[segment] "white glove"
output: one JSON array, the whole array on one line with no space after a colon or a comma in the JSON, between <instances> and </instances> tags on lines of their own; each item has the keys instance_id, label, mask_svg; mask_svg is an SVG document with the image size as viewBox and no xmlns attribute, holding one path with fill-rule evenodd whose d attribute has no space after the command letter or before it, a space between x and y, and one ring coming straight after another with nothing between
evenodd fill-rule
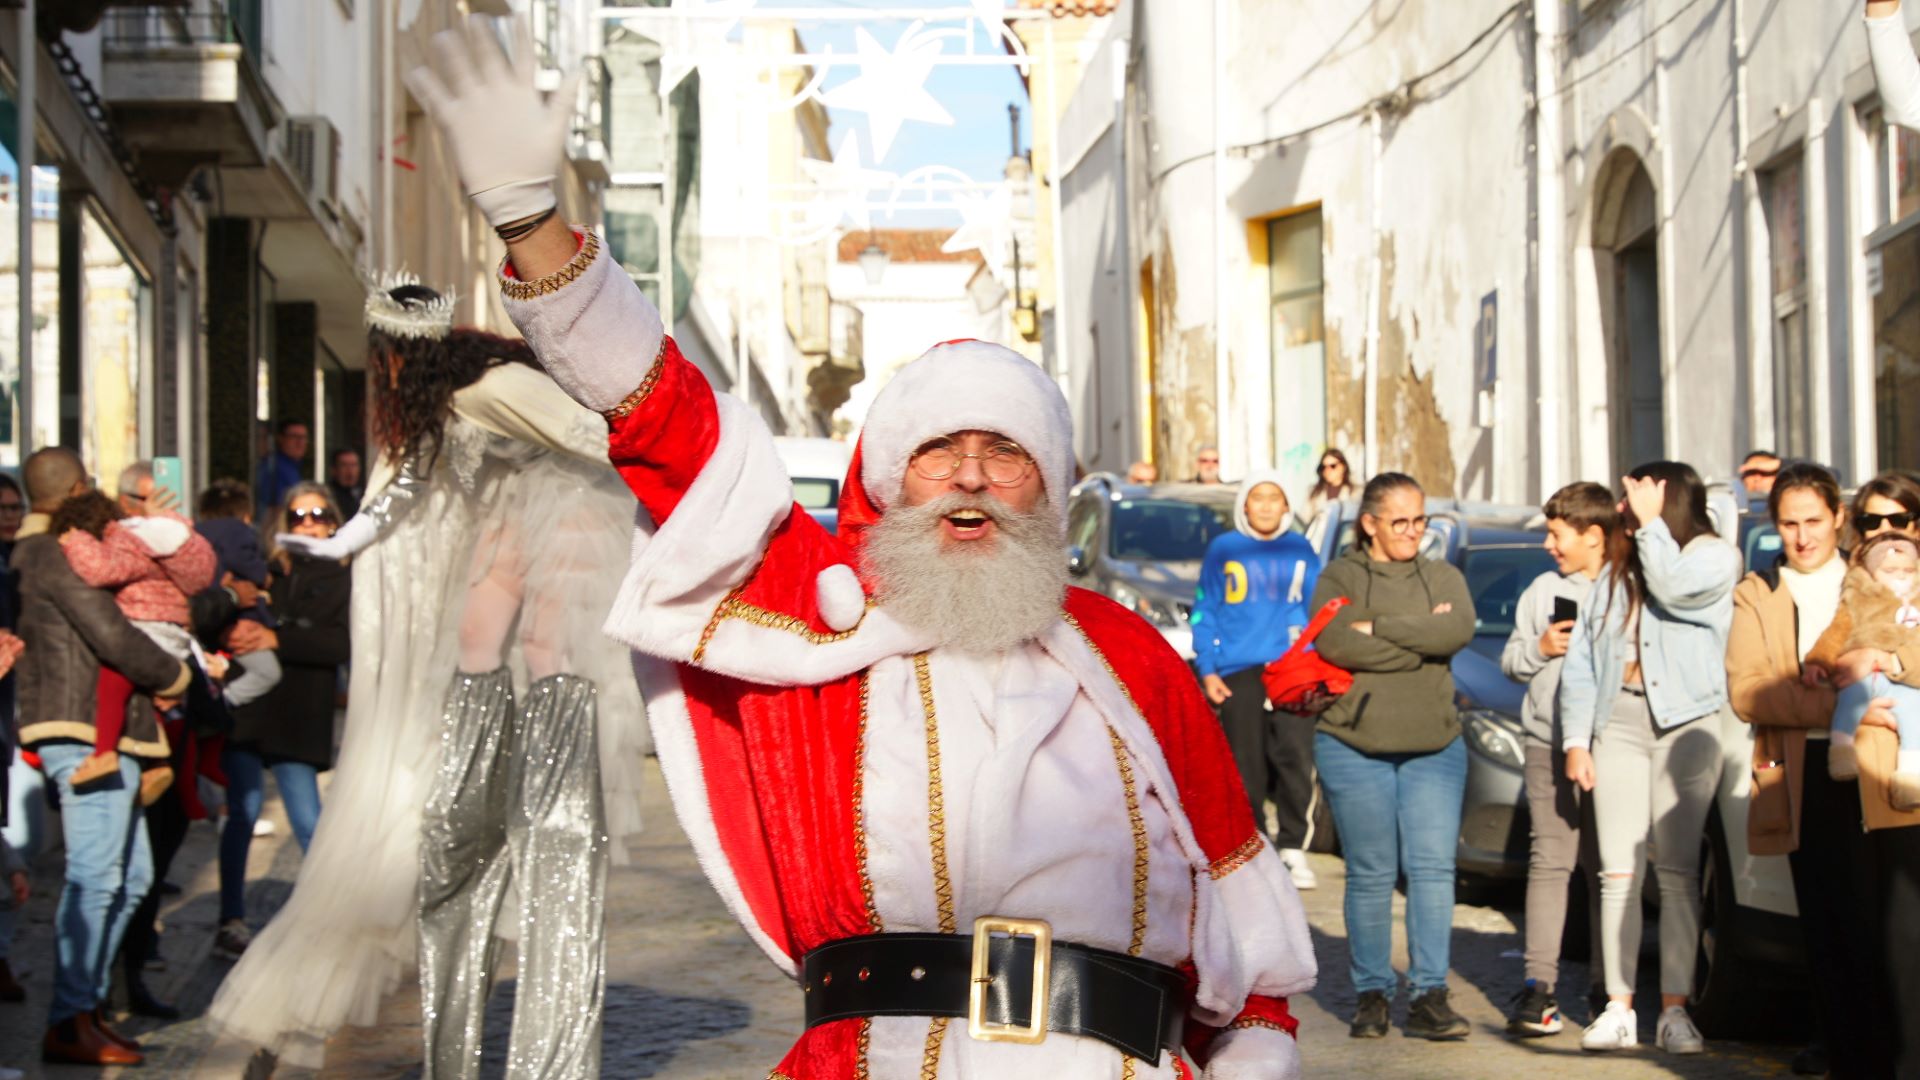
<instances>
[{"instance_id":1,"label":"white glove","mask_svg":"<svg viewBox=\"0 0 1920 1080\"><path fill-rule=\"evenodd\" d=\"M536 89L534 49L525 15L512 17L513 48L511 57L502 49L496 19L474 14L462 25L437 33L432 40L433 67L419 66L406 74L405 82L433 118L448 143L469 196L495 228L541 214L558 204L553 185L564 151L582 73L572 73L557 92L546 98Z\"/></svg>"},{"instance_id":2,"label":"white glove","mask_svg":"<svg viewBox=\"0 0 1920 1080\"><path fill-rule=\"evenodd\" d=\"M1232 1029L1222 1033L1214 1040L1202 1080L1298 1080L1302 1075L1302 1065L1296 1040L1285 1032L1263 1027Z\"/></svg>"},{"instance_id":3,"label":"white glove","mask_svg":"<svg viewBox=\"0 0 1920 1080\"><path fill-rule=\"evenodd\" d=\"M339 561L352 557L376 540L380 532L380 524L373 516L358 513L331 537L318 538L288 533L278 534L275 539L279 547L318 559Z\"/></svg>"}]
</instances>

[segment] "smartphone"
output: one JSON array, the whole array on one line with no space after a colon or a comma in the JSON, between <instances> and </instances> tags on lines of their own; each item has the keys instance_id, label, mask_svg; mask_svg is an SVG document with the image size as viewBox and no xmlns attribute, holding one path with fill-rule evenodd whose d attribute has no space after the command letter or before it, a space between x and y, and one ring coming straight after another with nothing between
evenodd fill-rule
<instances>
[{"instance_id":1,"label":"smartphone","mask_svg":"<svg viewBox=\"0 0 1920 1080\"><path fill-rule=\"evenodd\" d=\"M1551 621L1555 624L1576 620L1578 613L1578 604L1573 598L1564 596L1556 596L1554 602Z\"/></svg>"},{"instance_id":2,"label":"smartphone","mask_svg":"<svg viewBox=\"0 0 1920 1080\"><path fill-rule=\"evenodd\" d=\"M173 505L177 512L185 513L188 506L185 495L185 489L181 458L173 456L153 458L153 471L154 495L158 496L162 490L171 492L174 500Z\"/></svg>"}]
</instances>

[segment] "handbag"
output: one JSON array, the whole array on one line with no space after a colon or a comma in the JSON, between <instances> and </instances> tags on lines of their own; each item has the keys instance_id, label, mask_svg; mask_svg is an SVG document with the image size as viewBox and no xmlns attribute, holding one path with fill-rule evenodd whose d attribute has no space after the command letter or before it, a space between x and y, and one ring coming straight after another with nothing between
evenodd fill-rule
<instances>
[{"instance_id":1,"label":"handbag","mask_svg":"<svg viewBox=\"0 0 1920 1080\"><path fill-rule=\"evenodd\" d=\"M1336 597L1320 609L1285 654L1265 666L1262 673L1262 681L1269 701L1275 709L1305 715L1321 713L1339 696L1352 687L1354 679L1351 673L1325 660L1312 646L1315 639L1350 601L1347 597Z\"/></svg>"}]
</instances>

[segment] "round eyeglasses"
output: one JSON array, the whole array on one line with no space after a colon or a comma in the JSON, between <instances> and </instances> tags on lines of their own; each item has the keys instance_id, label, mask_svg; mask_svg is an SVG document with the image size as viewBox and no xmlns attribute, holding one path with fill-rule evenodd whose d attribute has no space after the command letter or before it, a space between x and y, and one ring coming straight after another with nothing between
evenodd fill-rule
<instances>
[{"instance_id":1,"label":"round eyeglasses","mask_svg":"<svg viewBox=\"0 0 1920 1080\"><path fill-rule=\"evenodd\" d=\"M1034 467L1033 459L1016 444L1003 442L995 444L982 453L966 453L949 443L936 443L923 448L913 456L909 464L916 474L929 481L942 481L951 478L966 459L977 459L988 481L997 486L1010 486L1020 483Z\"/></svg>"}]
</instances>

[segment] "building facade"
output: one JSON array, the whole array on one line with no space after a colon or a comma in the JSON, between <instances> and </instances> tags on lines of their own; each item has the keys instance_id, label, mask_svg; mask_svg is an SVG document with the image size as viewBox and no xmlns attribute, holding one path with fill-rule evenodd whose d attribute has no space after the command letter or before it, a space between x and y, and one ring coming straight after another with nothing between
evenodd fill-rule
<instances>
[{"instance_id":1,"label":"building facade","mask_svg":"<svg viewBox=\"0 0 1920 1080\"><path fill-rule=\"evenodd\" d=\"M1136 1L1110 22L1060 120L1064 338L1096 361L1070 378L1086 454L1107 468L1147 455L1182 473L1200 443L1219 443L1230 471L1276 464L1303 490L1323 446L1340 446L1370 471L1404 469L1442 494L1526 502L1573 478L1610 480L1635 461L1678 457L1723 480L1754 446L1832 462L1853 482L1882 467L1920 463L1920 442L1900 435L1920 337L1897 302L1920 265L1904 211L1920 210L1920 150L1879 121L1857 5L1629 0L1403 5L1355 10L1303 0Z\"/></svg>"},{"instance_id":2,"label":"building facade","mask_svg":"<svg viewBox=\"0 0 1920 1080\"><path fill-rule=\"evenodd\" d=\"M191 489L222 475L248 479L280 422L302 421L315 433L307 469L316 475L332 448L365 446L364 332L360 316L368 280L403 267L457 294L461 321L507 329L490 279L503 249L460 192L456 171L399 74L449 18L446 8L394 0L179 0L161 5L109 0L17 0L0 6L0 142L0 391L0 466L14 467L32 448L74 446L104 483L140 457L178 456ZM549 83L564 69L589 66L561 184L563 205L574 219L598 226L605 169L605 71L596 63L601 30L588 5L547 0L469 0L474 12L528 14ZM31 251L29 282L21 287L22 251ZM23 201L22 172L34 181Z\"/></svg>"}]
</instances>

